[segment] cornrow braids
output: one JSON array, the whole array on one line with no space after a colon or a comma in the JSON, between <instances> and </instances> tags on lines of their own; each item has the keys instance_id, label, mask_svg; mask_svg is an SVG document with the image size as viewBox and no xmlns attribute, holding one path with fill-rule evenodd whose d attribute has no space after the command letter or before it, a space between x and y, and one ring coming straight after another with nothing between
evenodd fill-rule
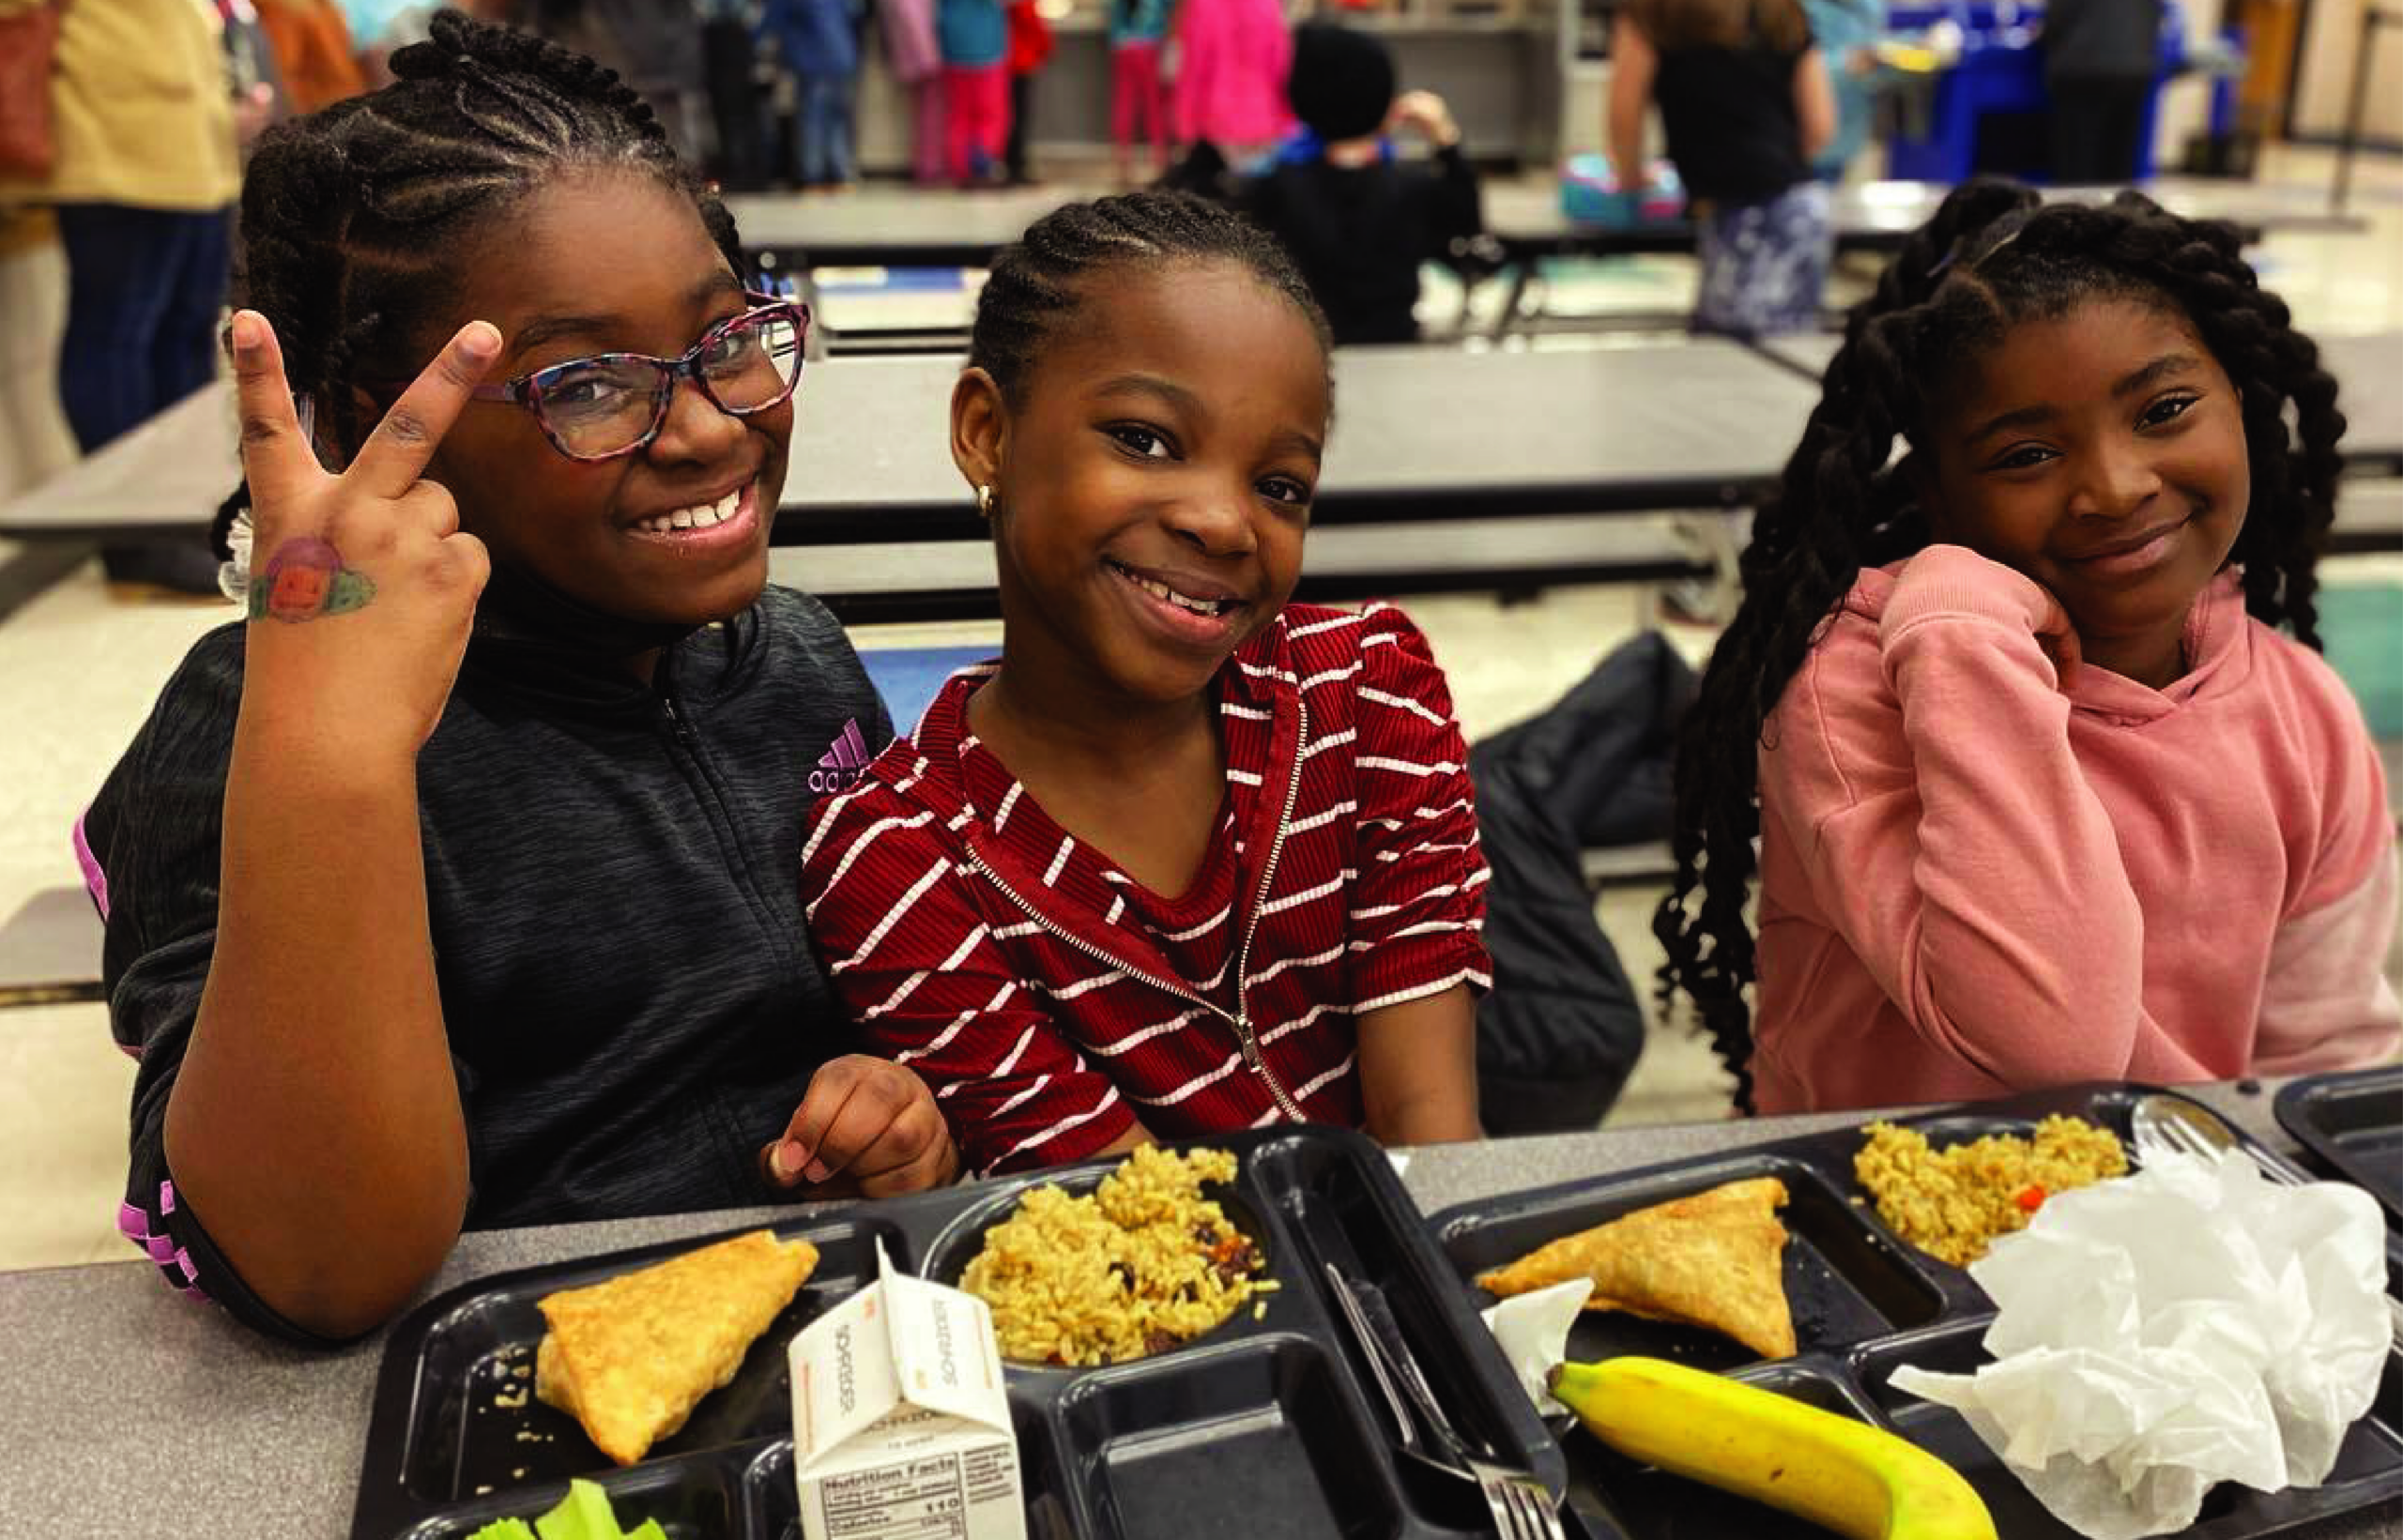
<instances>
[{"instance_id":1,"label":"cornrow braids","mask_svg":"<svg viewBox=\"0 0 2403 1540\"><path fill-rule=\"evenodd\" d=\"M622 168L650 175L691 197L712 240L738 273L748 271L734 221L719 197L681 163L650 106L611 69L550 41L445 9L432 20L429 38L392 54L393 84L268 130L248 167L242 201L243 253L237 281L247 303L275 327L291 389L316 404L316 431L344 454L355 451L369 425L360 422L351 387L357 379L406 377L425 361L406 351L456 289L468 237L568 168ZM219 508L211 543L226 558L233 522L250 499L246 483Z\"/></svg>"},{"instance_id":2,"label":"cornrow braids","mask_svg":"<svg viewBox=\"0 0 2403 1540\"><path fill-rule=\"evenodd\" d=\"M2092 298L2120 297L2170 308L2191 324L2238 389L2251 475L2251 506L2232 551L2250 614L2317 648L2316 565L2332 526L2345 419L2336 407L2336 385L2278 297L2262 289L2231 225L2177 218L2137 193L2122 193L2105 206L2045 203L2016 184L1983 178L1958 187L1851 313L1799 443L1758 515L1739 566L1744 599L1712 656L1680 738L1672 846L1676 877L1653 922L1668 958L1658 976L1663 1006L1683 991L1714 1049L1737 1077L1738 1105L1749 1111L1754 939L1746 919L1760 827L1757 753L1773 737L1775 705L1863 567L1890 563L1924 547L1930 530L1893 459L1896 441L1926 443L1929 403L2018 321L2057 318Z\"/></svg>"},{"instance_id":3,"label":"cornrow braids","mask_svg":"<svg viewBox=\"0 0 2403 1540\"><path fill-rule=\"evenodd\" d=\"M1086 281L1108 268L1155 268L1176 263L1231 262L1293 304L1309 325L1324 357L1330 357L1334 340L1326 319L1293 259L1274 236L1224 206L1186 193L1146 190L1065 206L1041 219L997 256L978 301L967 362L988 373L1015 406L1047 343L1070 326L1086 298Z\"/></svg>"}]
</instances>

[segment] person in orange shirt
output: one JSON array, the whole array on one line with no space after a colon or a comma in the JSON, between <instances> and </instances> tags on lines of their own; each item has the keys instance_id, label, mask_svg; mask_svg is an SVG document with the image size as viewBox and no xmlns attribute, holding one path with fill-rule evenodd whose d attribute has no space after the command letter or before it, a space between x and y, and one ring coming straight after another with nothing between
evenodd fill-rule
<instances>
[{"instance_id":1,"label":"person in orange shirt","mask_svg":"<svg viewBox=\"0 0 2403 1540\"><path fill-rule=\"evenodd\" d=\"M334 0L257 0L258 22L268 40L292 112L299 115L313 113L367 90L367 81L355 52L346 23Z\"/></svg>"}]
</instances>

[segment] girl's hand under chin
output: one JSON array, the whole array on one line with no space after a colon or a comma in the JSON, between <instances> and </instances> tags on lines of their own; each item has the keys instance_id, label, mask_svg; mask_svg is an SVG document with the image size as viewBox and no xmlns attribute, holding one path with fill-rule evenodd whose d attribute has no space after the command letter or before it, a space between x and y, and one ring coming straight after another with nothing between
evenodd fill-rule
<instances>
[{"instance_id":1,"label":"girl's hand under chin","mask_svg":"<svg viewBox=\"0 0 2403 1540\"><path fill-rule=\"evenodd\" d=\"M2055 667L2058 686L2064 694L2073 688L2082 662L2082 649L2075 624L2056 595L2041 584L2034 584L2049 605L2049 614L2036 624L2036 640Z\"/></svg>"},{"instance_id":2,"label":"girl's hand under chin","mask_svg":"<svg viewBox=\"0 0 2403 1540\"><path fill-rule=\"evenodd\" d=\"M246 734L268 734L278 758L296 755L329 770L369 773L408 770L440 717L460 663L490 561L481 540L459 529L456 505L446 489L421 479L429 459L499 352L499 334L482 321L464 327L388 412L347 469L336 475L321 467L298 421L276 338L265 317L246 310L233 320L234 356L253 535L241 723Z\"/></svg>"}]
</instances>

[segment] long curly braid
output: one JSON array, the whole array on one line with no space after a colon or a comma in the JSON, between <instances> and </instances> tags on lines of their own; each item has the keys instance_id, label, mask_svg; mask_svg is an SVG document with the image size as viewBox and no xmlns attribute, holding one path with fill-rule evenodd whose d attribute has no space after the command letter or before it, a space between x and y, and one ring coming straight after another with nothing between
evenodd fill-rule
<instances>
[{"instance_id":1,"label":"long curly braid","mask_svg":"<svg viewBox=\"0 0 2403 1540\"><path fill-rule=\"evenodd\" d=\"M987 370L1014 405L1048 341L1073 322L1085 298L1084 282L1104 268L1152 267L1178 262L1234 262L1293 303L1310 326L1324 356L1332 352L1332 335L1324 316L1294 262L1274 236L1220 205L1185 193L1144 190L1066 206L1039 220L997 256L976 308L967 363Z\"/></svg>"},{"instance_id":2,"label":"long curly braid","mask_svg":"<svg viewBox=\"0 0 2403 1540\"><path fill-rule=\"evenodd\" d=\"M2316 566L2332 523L2345 419L2336 407L2336 385L2280 299L2261 288L2231 225L2175 218L2143 196L2124 192L2105 206L2041 203L2029 190L1982 178L1958 187L1848 315L1843 343L1827 368L1822 394L1740 560L1743 602L1714 651L1680 739L1673 844L1676 877L1653 923L1668 957L1659 976L1664 1006L1680 990L1691 999L1715 1051L1737 1075L1738 1105L1749 1110L1754 940L1746 920L1760 826L1757 752L1774 734L1773 708L1862 568L1892 562L1925 546L1930 530L1893 456L1895 442L1927 443L1929 404L2019 321L2058 318L2092 298L2119 297L2168 307L2194 327L2239 391L2251 475L2251 506L2229 559L2240 568L2248 612L2317 648Z\"/></svg>"},{"instance_id":3,"label":"long curly braid","mask_svg":"<svg viewBox=\"0 0 2403 1540\"><path fill-rule=\"evenodd\" d=\"M681 163L650 108L609 69L550 41L445 9L432 20L430 39L393 53L394 84L275 128L263 137L246 176L242 204L243 252L237 281L247 302L274 325L291 388L315 404L319 430L346 456L365 436L350 388L354 379L407 379L424 363L422 328L447 307L473 235L568 168L623 168L648 175L691 197L713 241L738 272L747 270L733 220L719 198ZM250 500L246 483L220 507L210 540L222 557L235 516Z\"/></svg>"}]
</instances>

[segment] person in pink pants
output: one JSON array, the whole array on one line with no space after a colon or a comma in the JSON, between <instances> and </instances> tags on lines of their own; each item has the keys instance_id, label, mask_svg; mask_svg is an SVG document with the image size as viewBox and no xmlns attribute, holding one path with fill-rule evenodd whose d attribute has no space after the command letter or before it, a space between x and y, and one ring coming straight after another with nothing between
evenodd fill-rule
<instances>
[{"instance_id":1,"label":"person in pink pants","mask_svg":"<svg viewBox=\"0 0 2403 1540\"><path fill-rule=\"evenodd\" d=\"M976 185L991 178L999 163L1007 133L1009 117L1006 18L1002 0L939 0L936 21L943 70L948 172L961 185Z\"/></svg>"}]
</instances>

